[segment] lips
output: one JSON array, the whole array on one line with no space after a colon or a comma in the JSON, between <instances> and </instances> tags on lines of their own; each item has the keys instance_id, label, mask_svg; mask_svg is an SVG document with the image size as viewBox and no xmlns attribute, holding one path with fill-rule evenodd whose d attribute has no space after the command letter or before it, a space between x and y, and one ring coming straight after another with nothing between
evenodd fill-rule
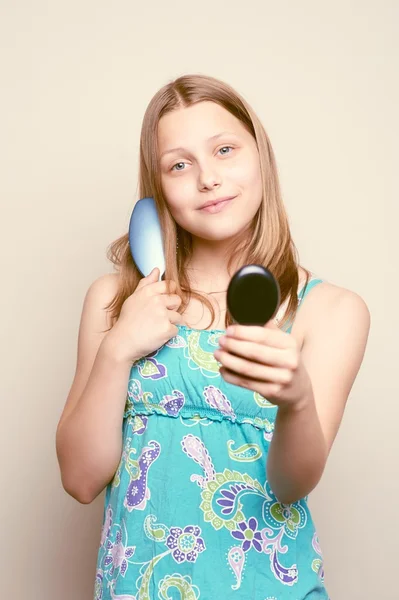
<instances>
[{"instance_id":1,"label":"lips","mask_svg":"<svg viewBox=\"0 0 399 600\"><path fill-rule=\"evenodd\" d=\"M215 206L223 202L234 199L236 197L234 196L227 196L229 197L225 197L214 200L209 201L204 204L200 207L200 210L204 209L211 206Z\"/></svg>"}]
</instances>

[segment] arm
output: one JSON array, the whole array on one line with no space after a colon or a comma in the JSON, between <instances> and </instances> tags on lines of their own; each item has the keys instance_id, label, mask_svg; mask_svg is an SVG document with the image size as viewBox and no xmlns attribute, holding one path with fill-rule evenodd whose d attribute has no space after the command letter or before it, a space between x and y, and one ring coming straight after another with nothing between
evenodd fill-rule
<instances>
[{"instance_id":1,"label":"arm","mask_svg":"<svg viewBox=\"0 0 399 600\"><path fill-rule=\"evenodd\" d=\"M270 446L267 464L267 474L272 490L281 503L290 504L308 495L321 478L327 458L341 422L346 402L364 355L370 324L370 316L366 305L357 294L326 284L311 293L298 318L304 333L304 341L302 350L293 335L282 331L271 321L265 327L234 325L218 340L221 347L213 354L222 364L220 371L226 381L256 391L278 407L273 438Z\"/></svg>"},{"instance_id":2,"label":"arm","mask_svg":"<svg viewBox=\"0 0 399 600\"><path fill-rule=\"evenodd\" d=\"M315 488L323 473L328 456L327 445L317 411L313 393L311 391L301 407L289 409L280 407L277 412L273 437L270 445L267 463L267 478L273 492L281 503L290 504L306 496Z\"/></svg>"},{"instance_id":3,"label":"arm","mask_svg":"<svg viewBox=\"0 0 399 600\"><path fill-rule=\"evenodd\" d=\"M123 412L125 404L131 362L118 358L114 348L110 348L108 335L104 332L110 325L104 306L113 298L117 288L117 275L105 275L94 282L87 292L84 303L79 332L77 365L74 380L62 415L58 425L56 436L56 447L63 486L68 493L80 502L89 503L100 493L112 478L117 468L121 454Z\"/></svg>"},{"instance_id":4,"label":"arm","mask_svg":"<svg viewBox=\"0 0 399 600\"><path fill-rule=\"evenodd\" d=\"M347 399L363 359L370 326L370 316L366 304L359 296L346 290L340 290L312 307L308 306L309 324L306 331L304 344L301 354L301 362L309 376L309 384L301 402L294 405L280 406L278 410L273 438L271 442L267 466L268 478L272 489L281 502L291 503L309 494L317 484L323 473L327 459L341 422Z\"/></svg>"}]
</instances>

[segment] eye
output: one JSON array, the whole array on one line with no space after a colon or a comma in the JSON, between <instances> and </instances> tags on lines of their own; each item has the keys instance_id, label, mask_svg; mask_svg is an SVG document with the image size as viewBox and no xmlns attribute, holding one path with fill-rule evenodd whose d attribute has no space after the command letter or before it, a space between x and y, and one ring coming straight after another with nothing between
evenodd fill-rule
<instances>
[{"instance_id":1,"label":"eye","mask_svg":"<svg viewBox=\"0 0 399 600\"><path fill-rule=\"evenodd\" d=\"M185 163L183 162L178 162L180 163L176 163L171 169L172 172L174 170L181 171L185 169L175 169L175 167L178 167L180 165L185 165Z\"/></svg>"},{"instance_id":2,"label":"eye","mask_svg":"<svg viewBox=\"0 0 399 600\"><path fill-rule=\"evenodd\" d=\"M184 168L185 162L181 161L172 166L171 171L181 171L185 170ZM226 152L224 151L229 150L231 151L235 149L234 148L230 146L225 146L221 148L220 148L218 152L221 152L222 155L227 155L232 153L228 151ZM184 167L182 168L178 168L182 166Z\"/></svg>"},{"instance_id":3,"label":"eye","mask_svg":"<svg viewBox=\"0 0 399 600\"><path fill-rule=\"evenodd\" d=\"M233 147L229 146L225 146L221 148L220 149L219 151L220 153L221 151L223 156L224 155L230 154L230 152L222 152L224 150L229 149L229 150L233 150Z\"/></svg>"}]
</instances>

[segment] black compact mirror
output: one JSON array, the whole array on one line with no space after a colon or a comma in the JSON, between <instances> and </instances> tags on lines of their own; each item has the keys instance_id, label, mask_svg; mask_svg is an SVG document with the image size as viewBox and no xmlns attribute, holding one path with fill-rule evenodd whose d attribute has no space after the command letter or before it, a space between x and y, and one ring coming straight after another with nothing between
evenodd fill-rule
<instances>
[{"instance_id":1,"label":"black compact mirror","mask_svg":"<svg viewBox=\"0 0 399 600\"><path fill-rule=\"evenodd\" d=\"M280 304L280 290L278 282L270 271L261 265L252 264L250 265L245 265L236 272L230 281L227 292L227 306L233 318L238 324L263 326L271 319L275 316Z\"/></svg>"}]
</instances>

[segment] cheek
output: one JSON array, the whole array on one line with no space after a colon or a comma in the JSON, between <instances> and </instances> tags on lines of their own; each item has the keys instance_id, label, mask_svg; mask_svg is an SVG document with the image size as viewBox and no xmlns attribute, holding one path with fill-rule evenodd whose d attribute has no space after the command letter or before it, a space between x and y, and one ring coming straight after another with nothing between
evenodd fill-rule
<instances>
[{"instance_id":1,"label":"cheek","mask_svg":"<svg viewBox=\"0 0 399 600\"><path fill-rule=\"evenodd\" d=\"M183 178L177 178L174 180L170 178L162 181L162 188L166 201L168 204L172 213L177 213L187 205L187 200L189 192L189 188L188 181L184 181Z\"/></svg>"},{"instance_id":2,"label":"cheek","mask_svg":"<svg viewBox=\"0 0 399 600\"><path fill-rule=\"evenodd\" d=\"M190 201L193 197L193 187L189 177L185 176L186 177L179 177L162 182L162 188L165 199L171 214L175 221L183 228L189 229L189 216L191 207L190 205Z\"/></svg>"},{"instance_id":3,"label":"cheek","mask_svg":"<svg viewBox=\"0 0 399 600\"><path fill-rule=\"evenodd\" d=\"M260 180L260 172L253 168L249 168L248 166L242 166L232 170L231 175L238 184L242 184L244 186L249 186L256 185Z\"/></svg>"},{"instance_id":4,"label":"cheek","mask_svg":"<svg viewBox=\"0 0 399 600\"><path fill-rule=\"evenodd\" d=\"M260 168L256 162L249 160L247 164L243 163L237 164L229 169L229 179L235 183L240 188L244 191L249 192L256 197L262 195L262 182Z\"/></svg>"}]
</instances>

